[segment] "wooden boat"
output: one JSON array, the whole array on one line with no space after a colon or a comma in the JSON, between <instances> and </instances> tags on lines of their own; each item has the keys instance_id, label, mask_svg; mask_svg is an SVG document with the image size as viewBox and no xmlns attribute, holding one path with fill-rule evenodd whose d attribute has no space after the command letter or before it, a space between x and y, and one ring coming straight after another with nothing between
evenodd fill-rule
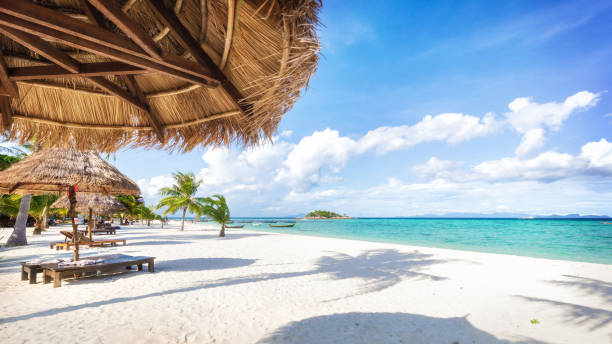
<instances>
[{"instance_id":1,"label":"wooden boat","mask_svg":"<svg viewBox=\"0 0 612 344\"><path fill-rule=\"evenodd\" d=\"M245 226L243 225L226 225L225 228L242 228Z\"/></svg>"},{"instance_id":2,"label":"wooden boat","mask_svg":"<svg viewBox=\"0 0 612 344\"><path fill-rule=\"evenodd\" d=\"M612 226L612 222L603 222L603 224L611 224Z\"/></svg>"},{"instance_id":3,"label":"wooden boat","mask_svg":"<svg viewBox=\"0 0 612 344\"><path fill-rule=\"evenodd\" d=\"M292 223L288 224L276 224L278 225L271 224L268 226L273 227L279 228L294 227L295 225L295 223Z\"/></svg>"}]
</instances>

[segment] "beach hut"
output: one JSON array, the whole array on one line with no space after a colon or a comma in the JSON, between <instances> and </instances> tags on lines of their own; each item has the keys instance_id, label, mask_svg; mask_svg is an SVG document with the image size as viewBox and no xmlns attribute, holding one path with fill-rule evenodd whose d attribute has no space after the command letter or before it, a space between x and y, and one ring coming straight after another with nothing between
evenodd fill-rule
<instances>
[{"instance_id":1,"label":"beach hut","mask_svg":"<svg viewBox=\"0 0 612 344\"><path fill-rule=\"evenodd\" d=\"M292 106L316 69L320 47L316 31L321 0L81 0L14 1L0 0L0 128L13 140L27 142L35 138L43 146L112 152L124 147L148 147L182 151L209 145L254 144L275 134L279 120Z\"/></svg>"},{"instance_id":2,"label":"beach hut","mask_svg":"<svg viewBox=\"0 0 612 344\"><path fill-rule=\"evenodd\" d=\"M110 214L127 209L115 196L98 194L82 193L77 193L75 211L83 213L89 213L88 234L89 239L92 240L92 232L95 221L92 220L96 214ZM63 196L51 205L54 208L70 208L70 202L68 196Z\"/></svg>"},{"instance_id":3,"label":"beach hut","mask_svg":"<svg viewBox=\"0 0 612 344\"><path fill-rule=\"evenodd\" d=\"M51 193L62 193L67 192L70 206L70 216L72 217L73 237L78 238L77 227L74 217L77 204L76 193L91 193L107 195L139 195L140 191L136 183L126 176L122 174L113 166L92 151L82 152L73 149L57 148L43 149L24 159L14 164L6 170L0 172L0 193L36 194ZM78 240L75 240L74 255L74 261L78 260Z\"/></svg>"}]
</instances>

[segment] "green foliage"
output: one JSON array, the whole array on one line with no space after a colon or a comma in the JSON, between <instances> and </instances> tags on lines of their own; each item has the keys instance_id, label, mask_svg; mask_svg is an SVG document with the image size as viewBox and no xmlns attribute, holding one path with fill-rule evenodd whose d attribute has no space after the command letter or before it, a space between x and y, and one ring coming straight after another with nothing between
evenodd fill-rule
<instances>
[{"instance_id":1,"label":"green foliage","mask_svg":"<svg viewBox=\"0 0 612 344\"><path fill-rule=\"evenodd\" d=\"M225 228L226 224L230 221L230 211L226 201L225 197L217 194L210 197L204 199L205 205L201 209L201 214L206 216L212 220L222 225L220 236L224 236Z\"/></svg>"},{"instance_id":2,"label":"green foliage","mask_svg":"<svg viewBox=\"0 0 612 344\"><path fill-rule=\"evenodd\" d=\"M214 195L211 197L205 198L204 201L206 205L202 207L201 214L206 216L213 221L223 225L227 224L230 220L230 212L224 196L220 195Z\"/></svg>"},{"instance_id":3,"label":"green foliage","mask_svg":"<svg viewBox=\"0 0 612 344\"><path fill-rule=\"evenodd\" d=\"M43 220L45 213L49 211L50 207L60 196L53 194L42 194L44 195L32 196L28 213L36 220L35 227L37 228L41 228Z\"/></svg>"},{"instance_id":4,"label":"green foliage","mask_svg":"<svg viewBox=\"0 0 612 344\"><path fill-rule=\"evenodd\" d=\"M0 196L0 214L6 215L12 218L16 218L18 214L20 205L21 195L10 195L4 194Z\"/></svg>"},{"instance_id":5,"label":"green foliage","mask_svg":"<svg viewBox=\"0 0 612 344\"><path fill-rule=\"evenodd\" d=\"M19 161L21 158L17 156L8 155L0 154L0 170L3 170L9 167L14 163Z\"/></svg>"},{"instance_id":6,"label":"green foliage","mask_svg":"<svg viewBox=\"0 0 612 344\"><path fill-rule=\"evenodd\" d=\"M307 214L306 217L318 217L327 218L338 217L342 217L344 216L331 211L321 210L316 210Z\"/></svg>"},{"instance_id":7,"label":"green foliage","mask_svg":"<svg viewBox=\"0 0 612 344\"><path fill-rule=\"evenodd\" d=\"M196 214L201 214L204 198L194 197L198 189L203 181L200 179L196 179L195 175L191 172L185 173L177 172L172 175L176 182L170 187L164 187L158 191L165 197L158 202L157 209L166 207L163 213L163 216L182 210L182 221L181 230L183 229L184 223L184 219L186 211Z\"/></svg>"},{"instance_id":8,"label":"green foliage","mask_svg":"<svg viewBox=\"0 0 612 344\"><path fill-rule=\"evenodd\" d=\"M136 218L140 215L142 205L138 202L136 197L131 195L121 195L117 197L118 201L122 203L125 207L127 209L119 213L122 220L128 219L132 220Z\"/></svg>"},{"instance_id":9,"label":"green foliage","mask_svg":"<svg viewBox=\"0 0 612 344\"><path fill-rule=\"evenodd\" d=\"M540 323L538 319L533 319L529 321L531 322L529 323L534 324L538 324Z\"/></svg>"}]
</instances>

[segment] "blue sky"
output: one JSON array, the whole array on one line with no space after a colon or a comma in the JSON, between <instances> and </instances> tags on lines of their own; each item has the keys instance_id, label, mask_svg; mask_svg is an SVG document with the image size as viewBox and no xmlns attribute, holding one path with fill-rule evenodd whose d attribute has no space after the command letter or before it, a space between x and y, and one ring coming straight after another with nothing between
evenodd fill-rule
<instances>
[{"instance_id":1,"label":"blue sky","mask_svg":"<svg viewBox=\"0 0 612 344\"><path fill-rule=\"evenodd\" d=\"M320 30L322 48L319 68L301 99L282 119L275 141L252 149L199 149L182 155L159 151L133 150L118 152L112 163L139 183L147 202L158 201L157 189L170 183L172 171L192 171L204 179L203 195L220 192L227 196L234 216L276 216L301 214L320 207L357 216L397 216L454 212L494 213L499 212L612 214L612 95L610 89L612 78L612 1L440 1L422 2L388 1L380 2L327 0L320 14L324 26Z\"/></svg>"}]
</instances>

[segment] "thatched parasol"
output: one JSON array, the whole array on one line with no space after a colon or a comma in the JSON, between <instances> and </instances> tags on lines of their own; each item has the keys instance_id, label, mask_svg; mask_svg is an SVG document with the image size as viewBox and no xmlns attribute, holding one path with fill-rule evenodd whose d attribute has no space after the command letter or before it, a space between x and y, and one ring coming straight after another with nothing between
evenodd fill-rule
<instances>
[{"instance_id":1,"label":"thatched parasol","mask_svg":"<svg viewBox=\"0 0 612 344\"><path fill-rule=\"evenodd\" d=\"M52 148L41 150L26 158L14 164L6 170L0 172L0 193L27 193L31 194L68 192L68 196L70 203L70 215L73 219L72 223L75 241L75 260L78 260L78 253L77 226L74 219L77 202L75 188L78 188L78 192L93 193L99 193L107 195L118 195L122 194L139 195L140 191L137 185L129 178L121 173L97 154L92 152L81 152L73 149Z\"/></svg>"},{"instance_id":2,"label":"thatched parasol","mask_svg":"<svg viewBox=\"0 0 612 344\"><path fill-rule=\"evenodd\" d=\"M76 200L77 201L75 209L78 212L85 213L89 213L88 234L89 239L92 240L92 230L94 227L94 216L98 214L110 214L127 209L115 196L95 194L77 193ZM70 203L69 199L67 196L63 196L51 205L52 208L70 208Z\"/></svg>"},{"instance_id":3,"label":"thatched parasol","mask_svg":"<svg viewBox=\"0 0 612 344\"><path fill-rule=\"evenodd\" d=\"M86 213L91 209L95 210L96 214L110 214L122 211L126 209L125 207L116 197L97 194L77 193L76 199L77 201L77 205L75 209L77 212ZM69 200L67 196L63 196L51 205L52 208L69 208L70 206Z\"/></svg>"},{"instance_id":4,"label":"thatched parasol","mask_svg":"<svg viewBox=\"0 0 612 344\"><path fill-rule=\"evenodd\" d=\"M0 0L0 79L2 86L0 92L0 125L14 139L25 143L35 137L44 145L111 152L126 146L163 147L185 151L201 145L218 145L231 143L254 144L274 133L281 116L291 108L317 67L319 46L316 30L321 0L45 0Z\"/></svg>"}]
</instances>

